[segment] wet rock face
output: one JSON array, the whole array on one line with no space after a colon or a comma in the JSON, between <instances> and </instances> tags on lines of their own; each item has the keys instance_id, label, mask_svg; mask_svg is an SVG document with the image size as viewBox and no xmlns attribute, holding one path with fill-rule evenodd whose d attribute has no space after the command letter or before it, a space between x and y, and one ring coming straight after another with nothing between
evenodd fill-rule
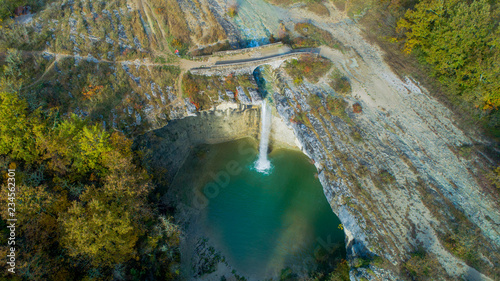
<instances>
[{"instance_id":1,"label":"wet rock face","mask_svg":"<svg viewBox=\"0 0 500 281\"><path fill-rule=\"evenodd\" d=\"M166 126L137 137L135 144L148 152L145 159L150 167L164 167L168 172L167 178L171 179L177 172L192 149L198 145L220 143L247 137L258 139L260 131L260 106L247 105L233 102L225 102L208 111L197 112L193 111L192 116L170 121ZM270 142L273 147L284 147L296 150L299 144L295 137L294 132L279 118L274 116L272 120ZM259 100L263 99L259 95Z\"/></svg>"}]
</instances>

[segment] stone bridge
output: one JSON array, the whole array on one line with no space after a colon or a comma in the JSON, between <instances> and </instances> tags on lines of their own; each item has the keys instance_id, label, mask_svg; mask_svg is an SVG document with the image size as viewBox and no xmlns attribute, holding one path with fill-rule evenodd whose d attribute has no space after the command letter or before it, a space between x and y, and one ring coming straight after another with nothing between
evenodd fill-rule
<instances>
[{"instance_id":1,"label":"stone bridge","mask_svg":"<svg viewBox=\"0 0 500 281\"><path fill-rule=\"evenodd\" d=\"M305 48L303 49L292 50L286 53L254 58L235 60L230 60L218 61L211 65L206 65L201 67L189 69L192 74L209 76L218 75L225 76L232 73L237 75L246 74L252 74L257 67L264 65L269 65L274 69L280 67L286 60L297 59L303 56L308 55L319 56L320 48Z\"/></svg>"}]
</instances>

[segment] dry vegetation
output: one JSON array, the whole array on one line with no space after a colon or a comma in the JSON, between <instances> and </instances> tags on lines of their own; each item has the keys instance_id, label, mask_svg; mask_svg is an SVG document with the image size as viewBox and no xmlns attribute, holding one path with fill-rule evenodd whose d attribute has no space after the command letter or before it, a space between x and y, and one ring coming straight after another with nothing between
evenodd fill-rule
<instances>
[{"instance_id":1,"label":"dry vegetation","mask_svg":"<svg viewBox=\"0 0 500 281\"><path fill-rule=\"evenodd\" d=\"M292 47L294 48L317 47L321 45L325 45L332 48L337 49L342 49L342 44L332 36L329 32L309 23L297 23L294 28L294 30L303 36L295 38L290 42Z\"/></svg>"},{"instance_id":2,"label":"dry vegetation","mask_svg":"<svg viewBox=\"0 0 500 281\"><path fill-rule=\"evenodd\" d=\"M481 234L481 230L475 225L451 202L433 185L427 186L420 178L414 189L419 191L422 201L431 212L435 218L443 224L436 229L442 244L448 251L465 262L472 267L488 276L500 276L500 269L497 267L492 267L490 263L497 264L500 262L500 255L494 251L490 251L495 247Z\"/></svg>"},{"instance_id":3,"label":"dry vegetation","mask_svg":"<svg viewBox=\"0 0 500 281\"><path fill-rule=\"evenodd\" d=\"M439 276L446 276L446 273L444 269L440 264L435 255L428 253L422 248L418 248L418 249L410 254L410 258L405 261L401 266L401 271L409 275L412 280L419 281L429 280L431 278Z\"/></svg>"},{"instance_id":4,"label":"dry vegetation","mask_svg":"<svg viewBox=\"0 0 500 281\"><path fill-rule=\"evenodd\" d=\"M210 55L216 52L222 51L229 50L231 49L231 45L230 45L228 40L224 40L226 41L220 42L206 46L200 49L196 49L189 52L190 56L199 56Z\"/></svg>"},{"instance_id":5,"label":"dry vegetation","mask_svg":"<svg viewBox=\"0 0 500 281\"><path fill-rule=\"evenodd\" d=\"M213 104L221 99L226 100L230 99L225 93L226 90L230 91L235 94L235 99L238 100L238 95L247 95L246 88L255 87L253 79L250 75L234 75L232 74L224 77L218 76L212 76L194 75L188 71L183 78L183 94L191 100L198 110L205 110L210 108ZM237 91L237 86L241 86L244 90L243 94Z\"/></svg>"},{"instance_id":6,"label":"dry vegetation","mask_svg":"<svg viewBox=\"0 0 500 281\"><path fill-rule=\"evenodd\" d=\"M329 83L331 87L335 90L335 92L341 95L345 96L350 94L352 90L351 85L349 78L342 74L338 69L334 69L330 75L330 81Z\"/></svg>"},{"instance_id":7,"label":"dry vegetation","mask_svg":"<svg viewBox=\"0 0 500 281\"><path fill-rule=\"evenodd\" d=\"M160 20L159 24L162 29L166 31L168 36L168 40L173 49L178 49L182 55L186 53L191 43L190 33L184 14L181 9L177 1L173 0L159 1L161 0L151 0L150 2L152 6L154 15Z\"/></svg>"},{"instance_id":8,"label":"dry vegetation","mask_svg":"<svg viewBox=\"0 0 500 281\"><path fill-rule=\"evenodd\" d=\"M296 85L302 84L305 77L309 82L313 83L317 83L321 77L323 77L331 68L333 64L329 60L322 57L317 57L310 55L305 55L307 56L302 56L299 60L295 59L285 64L285 70L287 74L291 77Z\"/></svg>"},{"instance_id":9,"label":"dry vegetation","mask_svg":"<svg viewBox=\"0 0 500 281\"><path fill-rule=\"evenodd\" d=\"M108 126L112 125L114 121L119 128L126 131L126 124L134 123L135 117L129 116L129 112L123 112L129 106L138 111L149 105L155 105L164 108L164 102L168 102L167 95L167 87L171 87L172 92L176 94L174 86L180 72L179 67L169 66L141 66L129 65L127 70L120 64L116 64L104 62L98 63L83 60L75 64L75 58L60 59L55 65L53 65L54 59L48 60L38 55L20 55L18 51L14 60L6 64L6 68L11 68L15 75L2 75L3 89L12 92L16 92L27 101L30 109L41 108L41 109L56 108L64 115L72 112L82 116L86 116L93 120L105 120ZM50 64L54 67L44 73ZM167 110L162 109L163 113L167 114ZM155 85L153 95L152 85Z\"/></svg>"},{"instance_id":10,"label":"dry vegetation","mask_svg":"<svg viewBox=\"0 0 500 281\"><path fill-rule=\"evenodd\" d=\"M305 5L306 9L318 15L323 16L327 16L331 15L327 8L323 3L325 1L321 0L265 0L274 5L283 6L288 6L299 3L303 3Z\"/></svg>"},{"instance_id":11,"label":"dry vegetation","mask_svg":"<svg viewBox=\"0 0 500 281\"><path fill-rule=\"evenodd\" d=\"M330 13L326 6L323 3L319 2L311 1L307 1L306 4L306 9L318 15L327 17L330 16Z\"/></svg>"},{"instance_id":12,"label":"dry vegetation","mask_svg":"<svg viewBox=\"0 0 500 281\"><path fill-rule=\"evenodd\" d=\"M125 0L106 2L77 1L63 4L57 1L47 6L36 15L34 25L15 25L7 20L0 30L0 49L2 50L1 91L16 92L28 102L30 108L57 108L61 114L75 113L82 117L88 117L92 120L106 121L106 126L111 126L129 133L137 129L139 123L146 128L150 125L144 120L156 122L155 118L168 119L168 106L171 99L177 97L176 84L180 70L177 66L146 65L136 59L152 58L152 53L169 49L169 43L189 44L189 32L182 15L175 13L162 13L163 21L159 20L158 10L150 7L149 2L144 2L144 10L137 10L128 6ZM170 63L175 57L166 53L154 56L155 63ZM167 11L180 11L176 1L158 2ZM175 32L169 33L168 25L173 27ZM46 49L49 53L32 51ZM58 54L57 62L52 52Z\"/></svg>"}]
</instances>

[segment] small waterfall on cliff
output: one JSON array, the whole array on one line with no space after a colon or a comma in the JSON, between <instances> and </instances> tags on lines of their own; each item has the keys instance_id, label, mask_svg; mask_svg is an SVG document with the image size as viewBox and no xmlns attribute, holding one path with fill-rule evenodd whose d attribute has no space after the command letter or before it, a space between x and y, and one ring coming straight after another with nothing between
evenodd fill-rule
<instances>
[{"instance_id":1,"label":"small waterfall on cliff","mask_svg":"<svg viewBox=\"0 0 500 281\"><path fill-rule=\"evenodd\" d=\"M269 138L270 133L271 129L271 120L272 116L271 111L264 98L262 102L261 117L261 130L259 148L259 156L255 164L256 170L262 173L267 173L270 168L271 168L271 164L267 157Z\"/></svg>"}]
</instances>

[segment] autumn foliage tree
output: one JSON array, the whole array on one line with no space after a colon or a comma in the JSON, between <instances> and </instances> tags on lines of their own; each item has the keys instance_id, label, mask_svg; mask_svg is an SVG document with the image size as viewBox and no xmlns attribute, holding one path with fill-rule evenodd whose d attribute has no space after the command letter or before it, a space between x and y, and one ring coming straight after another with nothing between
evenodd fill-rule
<instances>
[{"instance_id":1,"label":"autumn foliage tree","mask_svg":"<svg viewBox=\"0 0 500 281\"><path fill-rule=\"evenodd\" d=\"M146 253L152 254L157 252L148 241L161 238L146 236L155 222L161 224L157 214L148 202L147 197L151 189L150 178L146 171L135 164L131 141L119 132L108 133L100 124L93 124L74 115L62 118L52 111L29 111L26 103L15 94L0 93L0 166L15 162L20 167L16 170L17 194L17 209L19 226L16 230L20 256L18 265L19 275L28 280L80 280L88 276L111 276L112 270L117 264L133 265L136 260ZM0 223L4 223L7 218L8 188L0 188ZM162 280L168 275L172 279L175 274L167 271L160 272ZM0 253L6 250L5 245L0 245ZM176 261L163 259L165 264ZM167 236L162 241L172 241ZM163 246L157 242L157 247Z\"/></svg>"},{"instance_id":2,"label":"autumn foliage tree","mask_svg":"<svg viewBox=\"0 0 500 281\"><path fill-rule=\"evenodd\" d=\"M104 87L102 86L95 86L89 85L82 94L83 94L84 98L87 99L91 100L100 95Z\"/></svg>"}]
</instances>

